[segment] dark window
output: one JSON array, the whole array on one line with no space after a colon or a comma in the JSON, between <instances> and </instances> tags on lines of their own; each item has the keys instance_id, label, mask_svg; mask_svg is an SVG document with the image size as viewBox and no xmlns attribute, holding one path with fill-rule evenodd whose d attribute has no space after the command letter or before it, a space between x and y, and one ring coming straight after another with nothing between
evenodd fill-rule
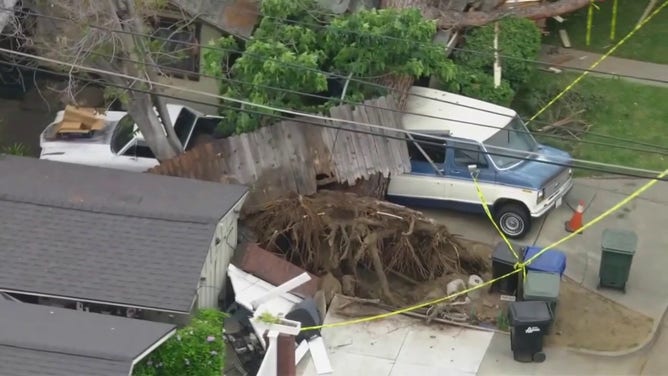
<instances>
[{"instance_id":1,"label":"dark window","mask_svg":"<svg viewBox=\"0 0 668 376\"><path fill-rule=\"evenodd\" d=\"M445 146L441 140L417 136L413 136L414 141L409 139L407 141L409 155L411 162L429 162L425 156L415 144L415 143L419 144L423 151L428 155L432 162L442 164L445 160Z\"/></svg>"},{"instance_id":2,"label":"dark window","mask_svg":"<svg viewBox=\"0 0 668 376\"><path fill-rule=\"evenodd\" d=\"M455 148L454 153L454 161L456 165L462 166L466 166L474 164L480 167L488 167L487 161L484 154L481 150L479 146L471 144L465 143L458 143L453 146Z\"/></svg>"},{"instance_id":3,"label":"dark window","mask_svg":"<svg viewBox=\"0 0 668 376\"><path fill-rule=\"evenodd\" d=\"M191 111L186 108L182 108L174 124L174 130L181 144L185 147L189 136L194 126L196 118L196 115Z\"/></svg>"},{"instance_id":4,"label":"dark window","mask_svg":"<svg viewBox=\"0 0 668 376\"><path fill-rule=\"evenodd\" d=\"M134 136L134 122L130 115L127 115L119 120L118 124L114 130L111 139L110 144L111 150L115 155L119 152L131 141Z\"/></svg>"},{"instance_id":5,"label":"dark window","mask_svg":"<svg viewBox=\"0 0 668 376\"><path fill-rule=\"evenodd\" d=\"M123 155L125 156L145 158L155 158L154 154L149 147L142 142L138 143L134 143Z\"/></svg>"},{"instance_id":6,"label":"dark window","mask_svg":"<svg viewBox=\"0 0 668 376\"><path fill-rule=\"evenodd\" d=\"M152 50L154 54L156 63L160 66L162 72L169 76L177 78L185 78L196 81L199 80L200 64L200 50L197 46L200 40L201 24L196 22L180 21L173 19L160 17L158 20L153 22L154 26Z\"/></svg>"}]
</instances>

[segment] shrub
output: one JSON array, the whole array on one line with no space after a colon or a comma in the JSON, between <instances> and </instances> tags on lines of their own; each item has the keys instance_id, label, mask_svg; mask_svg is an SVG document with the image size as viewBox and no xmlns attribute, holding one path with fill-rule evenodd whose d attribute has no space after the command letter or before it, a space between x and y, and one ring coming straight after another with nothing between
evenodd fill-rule
<instances>
[{"instance_id":1,"label":"shrub","mask_svg":"<svg viewBox=\"0 0 668 376\"><path fill-rule=\"evenodd\" d=\"M470 97L479 99L504 106L509 106L513 99L515 92L510 86L508 82L504 80L501 81L501 85L497 88L494 87L493 76L479 69L474 69L463 66L457 66L457 72L456 79L440 86L444 90L457 93Z\"/></svg>"},{"instance_id":2,"label":"shrub","mask_svg":"<svg viewBox=\"0 0 668 376\"><path fill-rule=\"evenodd\" d=\"M541 44L541 37L540 30L532 21L521 18L507 18L499 21L499 51L502 69L502 76L515 91L529 79L534 67L534 62L538 57ZM455 53L453 58L457 64L473 69L478 69L491 75L493 74L494 54L493 42L494 38L494 24L490 24L474 29L466 35L463 50Z\"/></svg>"},{"instance_id":3,"label":"shrub","mask_svg":"<svg viewBox=\"0 0 668 376\"><path fill-rule=\"evenodd\" d=\"M133 376L170 376L174 375L185 376L221 376L224 363L224 342L222 337L224 313L214 309L199 310L188 326L178 329L177 333L135 367Z\"/></svg>"}]
</instances>

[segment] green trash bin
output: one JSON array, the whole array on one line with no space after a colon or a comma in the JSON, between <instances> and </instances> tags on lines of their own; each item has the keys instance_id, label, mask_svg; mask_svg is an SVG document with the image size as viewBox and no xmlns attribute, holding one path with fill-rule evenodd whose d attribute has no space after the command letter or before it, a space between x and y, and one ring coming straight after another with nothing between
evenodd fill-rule
<instances>
[{"instance_id":1,"label":"green trash bin","mask_svg":"<svg viewBox=\"0 0 668 376\"><path fill-rule=\"evenodd\" d=\"M527 272L523 287L523 300L528 301L543 301L547 302L552 312L554 319L554 313L556 312L556 308L560 291L560 287L561 279L559 274L539 271L530 271Z\"/></svg>"},{"instance_id":2,"label":"green trash bin","mask_svg":"<svg viewBox=\"0 0 668 376\"><path fill-rule=\"evenodd\" d=\"M551 331L552 325L556 320L556 312L560 289L561 279L559 274L539 271L528 271L524 280L522 297L524 301L542 301L547 303L550 312L551 322L546 327L546 335Z\"/></svg>"},{"instance_id":3,"label":"green trash bin","mask_svg":"<svg viewBox=\"0 0 668 376\"><path fill-rule=\"evenodd\" d=\"M634 254L636 250L638 238L634 231L615 229L605 229L602 235L602 249L601 260L599 270L599 288L604 287L618 289L625 292Z\"/></svg>"}]
</instances>

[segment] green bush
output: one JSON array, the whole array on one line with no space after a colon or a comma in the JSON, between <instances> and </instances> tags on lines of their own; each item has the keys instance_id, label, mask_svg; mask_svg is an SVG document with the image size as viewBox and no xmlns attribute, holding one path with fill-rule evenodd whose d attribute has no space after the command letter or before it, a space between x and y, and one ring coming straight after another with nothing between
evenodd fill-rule
<instances>
[{"instance_id":1,"label":"green bush","mask_svg":"<svg viewBox=\"0 0 668 376\"><path fill-rule=\"evenodd\" d=\"M538 57L541 44L541 37L540 30L532 21L521 18L507 18L499 21L499 51L502 69L502 76L515 91L529 79L534 69L534 62ZM494 52L493 44L494 38L494 24L489 24L475 29L466 35L463 50L455 52L453 58L457 64L473 69L478 69L493 76Z\"/></svg>"},{"instance_id":2,"label":"green bush","mask_svg":"<svg viewBox=\"0 0 668 376\"><path fill-rule=\"evenodd\" d=\"M15 143L10 145L3 147L0 149L0 153L19 156L24 156L28 155L30 151L29 150L27 146L21 143Z\"/></svg>"},{"instance_id":3,"label":"green bush","mask_svg":"<svg viewBox=\"0 0 668 376\"><path fill-rule=\"evenodd\" d=\"M511 87L507 81L503 80L498 88L494 88L493 76L479 69L474 69L463 66L457 66L457 79L444 84L440 84L440 88L444 90L461 94L473 98L479 99L504 106L509 106L513 99L515 92Z\"/></svg>"},{"instance_id":4,"label":"green bush","mask_svg":"<svg viewBox=\"0 0 668 376\"><path fill-rule=\"evenodd\" d=\"M222 336L224 313L214 309L199 310L188 326L177 330L177 333L135 367L133 376L221 376L224 364L224 342Z\"/></svg>"}]
</instances>

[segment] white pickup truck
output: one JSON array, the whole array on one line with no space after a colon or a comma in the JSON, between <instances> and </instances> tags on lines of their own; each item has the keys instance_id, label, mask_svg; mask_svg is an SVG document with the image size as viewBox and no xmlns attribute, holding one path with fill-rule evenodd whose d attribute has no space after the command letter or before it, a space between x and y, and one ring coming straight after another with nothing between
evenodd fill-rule
<instances>
[{"instance_id":1,"label":"white pickup truck","mask_svg":"<svg viewBox=\"0 0 668 376\"><path fill-rule=\"evenodd\" d=\"M511 109L459 95L422 87L413 87L408 100L406 112L402 119L404 129L419 133L444 137L448 141L439 141L432 138L414 136L420 146L410 140L406 140L411 161L411 172L391 177L387 195L388 199L402 204L436 208L448 208L483 213L483 208L472 179L471 170L475 171L482 191L500 229L510 238L520 238L530 230L532 219L540 217L553 208L561 205L563 198L572 187L571 157L567 152L539 144L529 132L520 117Z\"/></svg>"},{"instance_id":2,"label":"white pickup truck","mask_svg":"<svg viewBox=\"0 0 668 376\"><path fill-rule=\"evenodd\" d=\"M53 122L48 125L40 135L40 145L41 149L40 158L50 160L140 172L144 171L159 164L131 117L126 112L118 111L110 111L100 114L93 114L94 118L99 121L99 125L88 129L73 131L62 126L65 114L64 110L58 112ZM212 135L222 118L217 116L205 115L182 105L167 104L167 110L177 136L186 150L192 149L199 135Z\"/></svg>"}]
</instances>

